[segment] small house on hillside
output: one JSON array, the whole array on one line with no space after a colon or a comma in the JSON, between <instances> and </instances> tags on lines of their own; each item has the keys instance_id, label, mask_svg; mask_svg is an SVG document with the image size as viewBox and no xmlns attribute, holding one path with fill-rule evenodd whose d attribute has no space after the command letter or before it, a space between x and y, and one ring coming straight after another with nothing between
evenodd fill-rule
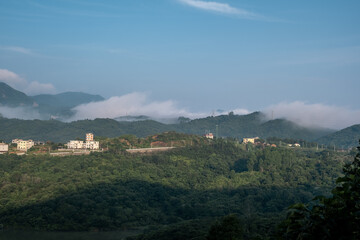
<instances>
[{"instance_id":1,"label":"small house on hillside","mask_svg":"<svg viewBox=\"0 0 360 240\"><path fill-rule=\"evenodd\" d=\"M8 152L8 144L4 143L0 143L0 154L2 154Z\"/></svg>"},{"instance_id":2,"label":"small house on hillside","mask_svg":"<svg viewBox=\"0 0 360 240\"><path fill-rule=\"evenodd\" d=\"M213 133L207 133L206 132L205 137L209 139L214 139L214 137Z\"/></svg>"},{"instance_id":3,"label":"small house on hillside","mask_svg":"<svg viewBox=\"0 0 360 240\"><path fill-rule=\"evenodd\" d=\"M250 143L255 144L255 140L259 139L259 137L255 137L253 138L243 138L243 143L245 144Z\"/></svg>"}]
</instances>

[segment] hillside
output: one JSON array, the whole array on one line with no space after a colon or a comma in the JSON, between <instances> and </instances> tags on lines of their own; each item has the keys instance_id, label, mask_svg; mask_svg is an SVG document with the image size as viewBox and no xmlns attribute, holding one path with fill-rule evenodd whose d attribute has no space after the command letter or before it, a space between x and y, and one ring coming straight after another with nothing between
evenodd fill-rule
<instances>
[{"instance_id":1,"label":"hillside","mask_svg":"<svg viewBox=\"0 0 360 240\"><path fill-rule=\"evenodd\" d=\"M0 82L0 104L4 106L12 107L25 106L32 106L34 103L34 99L33 99L22 92L16 90L12 88L8 85L6 83Z\"/></svg>"},{"instance_id":2,"label":"hillside","mask_svg":"<svg viewBox=\"0 0 360 240\"><path fill-rule=\"evenodd\" d=\"M95 95L79 92L64 92L66 93L55 94L57 95L44 94L38 95L31 97L40 105L46 105L54 107L61 107L72 108L78 105L86 103L100 101L104 100L104 98L99 95Z\"/></svg>"},{"instance_id":3,"label":"hillside","mask_svg":"<svg viewBox=\"0 0 360 240\"><path fill-rule=\"evenodd\" d=\"M291 150L278 148L255 149L249 152L235 142L222 140L206 141L202 138L180 134L164 134L148 138L152 141L161 140L165 142L189 138L193 139L191 146L180 148L164 153L148 155L130 155L124 152L95 153L88 156L51 157L47 155L29 155L25 156L7 155L0 155L0 194L2 198L0 205L0 223L5 229L14 227L31 230L74 231L124 230L124 229L153 226L152 230L158 230L164 225L174 227L178 223L176 234L185 234L189 228L180 228L190 220L199 225L205 232L192 231L193 236L178 239L191 239L200 234L199 239L203 239L210 222L214 222L217 218L232 213L240 215L246 230L247 239L257 237L261 239L269 235L284 214L287 206L299 201L308 202L316 195L324 193L334 185L334 180L341 175L341 169L348 156L339 153ZM103 140L121 144L120 138ZM132 141L136 142L143 141L133 137Z\"/></svg>"},{"instance_id":4,"label":"hillside","mask_svg":"<svg viewBox=\"0 0 360 240\"><path fill-rule=\"evenodd\" d=\"M40 113L45 114L49 114L63 118L70 117L74 113L70 110L78 105L87 103L92 102L101 101L105 99L99 95L93 95L85 93L77 92L66 92L58 94L55 95L45 94L33 96L34 101L40 106L38 108Z\"/></svg>"},{"instance_id":5,"label":"hillside","mask_svg":"<svg viewBox=\"0 0 360 240\"><path fill-rule=\"evenodd\" d=\"M256 112L246 115L236 115L232 114L226 115L222 115L215 117L209 117L200 119L196 119L188 122L172 125L176 131L192 134L197 134L202 135L207 131L216 132L216 126L218 126L218 133L220 137L232 137L236 138L251 137L255 137L257 136L263 138L271 137L288 138L309 140L313 140L333 132L333 130L327 129L314 129L302 127L292 122L285 120L286 119L267 120L264 114L260 112Z\"/></svg>"},{"instance_id":6,"label":"hillside","mask_svg":"<svg viewBox=\"0 0 360 240\"><path fill-rule=\"evenodd\" d=\"M360 137L360 124L357 124L328 135L320 138L316 140L318 142L325 145L332 146L334 145L339 148L349 148L353 147L358 146L359 141Z\"/></svg>"},{"instance_id":7,"label":"hillside","mask_svg":"<svg viewBox=\"0 0 360 240\"><path fill-rule=\"evenodd\" d=\"M262 138L273 137L277 137L297 139L302 139L311 141L332 132L331 130L321 129L309 129L301 127L291 122L284 120L265 121L263 114L258 112L247 115L223 115L215 117L209 117L176 124L165 124L150 120L130 122L126 121L121 122L111 119L80 120L68 123L52 120L40 121L42 120L24 120L0 118L0 135L4 141L10 141L15 138L20 138L46 141L65 142L71 139L82 138L86 132L93 132L96 136L111 137L120 136L126 134L132 134L139 137L143 137L162 132L169 131L174 131L184 133L202 135L207 131L216 132L216 126L218 126L219 137L231 137L240 139L244 137L253 137L257 136Z\"/></svg>"}]
</instances>

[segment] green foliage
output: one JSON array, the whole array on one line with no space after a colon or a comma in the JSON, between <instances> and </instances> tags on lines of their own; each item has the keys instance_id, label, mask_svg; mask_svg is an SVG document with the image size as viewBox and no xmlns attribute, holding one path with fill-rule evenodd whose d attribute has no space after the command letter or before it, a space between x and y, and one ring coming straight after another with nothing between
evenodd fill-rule
<instances>
[{"instance_id":1,"label":"green foliage","mask_svg":"<svg viewBox=\"0 0 360 240\"><path fill-rule=\"evenodd\" d=\"M243 232L242 227L240 221L236 215L235 214L231 214L222 218L220 221L218 221L210 227L210 229L206 238L208 240L240 240L244 238L242 236Z\"/></svg>"},{"instance_id":2,"label":"green foliage","mask_svg":"<svg viewBox=\"0 0 360 240\"><path fill-rule=\"evenodd\" d=\"M317 139L317 142L333 147L334 146L341 149L342 148L349 148L354 147L357 145L358 141L360 138L360 124L358 124L346 128L339 131Z\"/></svg>"},{"instance_id":3,"label":"green foliage","mask_svg":"<svg viewBox=\"0 0 360 240\"><path fill-rule=\"evenodd\" d=\"M281 235L283 239L360 239L360 233L360 153L358 153L351 164L346 164L343 170L344 176L337 179L337 186L332 191L332 197L326 197L320 196L313 199L319 202L312 207L302 204L296 204L291 207L287 219L281 224Z\"/></svg>"},{"instance_id":4,"label":"green foliage","mask_svg":"<svg viewBox=\"0 0 360 240\"><path fill-rule=\"evenodd\" d=\"M19 228L43 230L89 231L96 230L117 230L149 226L153 226L161 232L148 232L142 239L156 239L155 235L162 239L170 239L169 235L174 234L181 239L190 239L194 236L204 239L209 228L209 221L234 213L238 215L242 223L244 238L259 237L268 237L273 232L277 222L283 215L286 207L297 202L307 202L316 195L322 194L334 185L334 179L340 176L342 165L348 156L338 153L318 152L275 148L255 149L249 153L234 141L222 139L210 141L204 138L168 132L147 138L138 139L133 136L127 136L111 139L99 138L103 143L107 143L112 151L81 156L51 157L47 155L0 155L0 223L6 228ZM156 154L129 154L118 147L124 145L143 146L153 141L181 143L185 140L186 145L170 151ZM197 235L195 229L185 232L180 229L194 220L201 231L201 236Z\"/></svg>"},{"instance_id":5,"label":"green foliage","mask_svg":"<svg viewBox=\"0 0 360 240\"><path fill-rule=\"evenodd\" d=\"M106 119L84 120L67 123L56 121L24 120L10 119L0 118L0 134L4 140L9 141L15 138L20 138L47 141L60 142L64 143L71 139L82 138L86 132L93 132L95 136L114 137L128 134L140 137L146 137L160 132L173 131L190 134L203 135L207 130L215 133L217 124L219 129L219 137L230 137L237 138L257 136L263 138L273 137L288 138L299 138L308 140L312 140L328 134L333 131L321 129L310 129L298 126L294 123L284 120L275 120L266 122L262 113L257 112L247 115L223 115L215 117L210 117L188 121L181 121L177 124L165 124L150 120L127 122L121 122L111 119Z\"/></svg>"},{"instance_id":6,"label":"green foliage","mask_svg":"<svg viewBox=\"0 0 360 240\"><path fill-rule=\"evenodd\" d=\"M27 106L31 106L34 102L32 98L23 93L12 88L4 82L0 82L0 104L9 106L10 107Z\"/></svg>"}]
</instances>

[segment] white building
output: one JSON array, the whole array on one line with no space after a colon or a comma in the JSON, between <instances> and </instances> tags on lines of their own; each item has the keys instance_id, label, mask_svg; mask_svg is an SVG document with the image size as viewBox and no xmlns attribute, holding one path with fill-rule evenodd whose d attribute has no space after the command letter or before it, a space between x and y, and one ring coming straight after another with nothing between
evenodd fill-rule
<instances>
[{"instance_id":1,"label":"white building","mask_svg":"<svg viewBox=\"0 0 360 240\"><path fill-rule=\"evenodd\" d=\"M205 137L209 139L214 139L214 137L213 133L207 133L206 132Z\"/></svg>"},{"instance_id":2,"label":"white building","mask_svg":"<svg viewBox=\"0 0 360 240\"><path fill-rule=\"evenodd\" d=\"M86 136L86 140L85 142L76 140L72 140L67 143L67 148L70 149L84 149L97 150L100 148L99 143L99 141L93 141L94 137L95 136L91 133L87 133Z\"/></svg>"},{"instance_id":3,"label":"white building","mask_svg":"<svg viewBox=\"0 0 360 240\"><path fill-rule=\"evenodd\" d=\"M3 153L8 152L8 144L4 143L0 143L0 154Z\"/></svg>"},{"instance_id":4,"label":"white building","mask_svg":"<svg viewBox=\"0 0 360 240\"><path fill-rule=\"evenodd\" d=\"M17 144L17 150L23 151L27 151L28 150L32 147L34 146L34 141L32 140L24 140L18 139Z\"/></svg>"},{"instance_id":5,"label":"white building","mask_svg":"<svg viewBox=\"0 0 360 240\"><path fill-rule=\"evenodd\" d=\"M67 148L72 149L83 149L85 148L84 143L83 141L74 140L70 140L67 144Z\"/></svg>"},{"instance_id":6,"label":"white building","mask_svg":"<svg viewBox=\"0 0 360 240\"><path fill-rule=\"evenodd\" d=\"M97 150L99 149L99 142L97 141L86 141L85 143L85 147L86 149Z\"/></svg>"}]
</instances>

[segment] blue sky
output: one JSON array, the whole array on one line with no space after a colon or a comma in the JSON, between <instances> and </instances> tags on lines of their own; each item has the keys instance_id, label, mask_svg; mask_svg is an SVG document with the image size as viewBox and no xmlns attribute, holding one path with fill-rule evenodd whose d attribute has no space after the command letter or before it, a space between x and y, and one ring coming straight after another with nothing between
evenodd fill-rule
<instances>
[{"instance_id":1,"label":"blue sky","mask_svg":"<svg viewBox=\"0 0 360 240\"><path fill-rule=\"evenodd\" d=\"M197 0L102 0L31 0L0 0L0 80L7 82L17 82L17 86L29 94L49 92L78 91L99 94L107 98L135 93L147 94L147 101L162 102L171 101L179 108L191 112L210 112L217 109L245 109L249 111L262 110L279 104L299 102L307 106L323 105L351 111L359 111L357 95L360 86L360 0L339 1L331 0L301 1L275 0L260 0L256 1L226 0L203 1Z\"/></svg>"}]
</instances>

